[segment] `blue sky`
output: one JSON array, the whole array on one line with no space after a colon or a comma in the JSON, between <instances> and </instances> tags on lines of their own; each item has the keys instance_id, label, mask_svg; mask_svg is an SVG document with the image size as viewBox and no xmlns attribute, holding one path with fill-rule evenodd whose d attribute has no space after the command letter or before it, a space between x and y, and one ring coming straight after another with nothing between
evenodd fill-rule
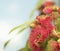
<instances>
[{"instance_id":1,"label":"blue sky","mask_svg":"<svg viewBox=\"0 0 60 51\"><path fill-rule=\"evenodd\" d=\"M23 23L31 19L29 17L31 11L34 7L37 1L38 0L0 0L0 51L16 51L20 48L24 47L26 41L29 35L30 34L26 34L29 32L29 28L27 29L19 35L16 35L16 31L14 32L10 35L8 35L9 30L15 26ZM3 50L3 46L5 42L9 39L12 38L12 40L6 48L7 49ZM58 2L57 0L55 1Z\"/></svg>"},{"instance_id":2,"label":"blue sky","mask_svg":"<svg viewBox=\"0 0 60 51\"><path fill-rule=\"evenodd\" d=\"M0 51L16 51L20 48L24 47L25 44L29 34L27 34L29 31L29 29L25 30L22 34L21 32L21 35L16 35L16 31L14 32L10 35L8 35L9 30L15 26L23 23L29 20L30 20L29 15L31 11L35 5L37 0L36 1L34 0L0 0ZM3 46L4 44L8 39L12 39L12 40L8 46L7 46L5 50L3 50Z\"/></svg>"},{"instance_id":3,"label":"blue sky","mask_svg":"<svg viewBox=\"0 0 60 51\"><path fill-rule=\"evenodd\" d=\"M27 0L1 0L0 3L0 18L1 16L0 20L4 20L11 23L15 23L14 24L18 22L19 23L20 21L24 21L20 18L24 18L22 19L26 20L26 18L29 18L29 15L36 2L37 1L32 0L34 1L30 0L31 1Z\"/></svg>"}]
</instances>

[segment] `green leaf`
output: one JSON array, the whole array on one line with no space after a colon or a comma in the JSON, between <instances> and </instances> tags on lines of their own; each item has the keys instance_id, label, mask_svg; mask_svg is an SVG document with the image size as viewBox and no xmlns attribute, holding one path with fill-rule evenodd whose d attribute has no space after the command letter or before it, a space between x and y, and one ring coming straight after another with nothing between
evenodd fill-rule
<instances>
[{"instance_id":1,"label":"green leaf","mask_svg":"<svg viewBox=\"0 0 60 51\"><path fill-rule=\"evenodd\" d=\"M36 9L33 9L31 12L29 17L31 18L33 16L34 12Z\"/></svg>"},{"instance_id":2,"label":"green leaf","mask_svg":"<svg viewBox=\"0 0 60 51\"><path fill-rule=\"evenodd\" d=\"M28 27L29 27L29 26L33 21L34 20L30 21L24 24L27 24L25 25L24 26L19 28L18 34L24 30Z\"/></svg>"},{"instance_id":3,"label":"green leaf","mask_svg":"<svg viewBox=\"0 0 60 51\"><path fill-rule=\"evenodd\" d=\"M49 40L47 45L45 51L52 51L51 44L51 42L54 40Z\"/></svg>"},{"instance_id":4,"label":"green leaf","mask_svg":"<svg viewBox=\"0 0 60 51\"><path fill-rule=\"evenodd\" d=\"M43 4L44 0L38 0L37 4L36 4L35 8L38 9L38 7L39 7Z\"/></svg>"},{"instance_id":5,"label":"green leaf","mask_svg":"<svg viewBox=\"0 0 60 51\"><path fill-rule=\"evenodd\" d=\"M26 46L23 48L17 51L31 51L31 50L28 45L28 41L27 40Z\"/></svg>"},{"instance_id":6,"label":"green leaf","mask_svg":"<svg viewBox=\"0 0 60 51\"><path fill-rule=\"evenodd\" d=\"M24 48L20 49L17 51L24 51Z\"/></svg>"},{"instance_id":7,"label":"green leaf","mask_svg":"<svg viewBox=\"0 0 60 51\"><path fill-rule=\"evenodd\" d=\"M27 40L25 48L30 48L28 46L28 42Z\"/></svg>"},{"instance_id":8,"label":"green leaf","mask_svg":"<svg viewBox=\"0 0 60 51\"><path fill-rule=\"evenodd\" d=\"M44 1L45 0L38 0L35 7L34 8L30 14L30 17L32 17L34 13L35 10L39 8L37 7L40 7Z\"/></svg>"},{"instance_id":9,"label":"green leaf","mask_svg":"<svg viewBox=\"0 0 60 51\"><path fill-rule=\"evenodd\" d=\"M27 28L28 26L27 25L19 29L18 34Z\"/></svg>"},{"instance_id":10,"label":"green leaf","mask_svg":"<svg viewBox=\"0 0 60 51\"><path fill-rule=\"evenodd\" d=\"M10 30L9 34L21 26L23 25L18 25L20 26L17 26Z\"/></svg>"},{"instance_id":11,"label":"green leaf","mask_svg":"<svg viewBox=\"0 0 60 51\"><path fill-rule=\"evenodd\" d=\"M9 39L6 43L5 41L4 48L5 49L7 45L8 45L11 40Z\"/></svg>"},{"instance_id":12,"label":"green leaf","mask_svg":"<svg viewBox=\"0 0 60 51\"><path fill-rule=\"evenodd\" d=\"M56 30L59 34L60 32L60 18L59 16L56 20Z\"/></svg>"},{"instance_id":13,"label":"green leaf","mask_svg":"<svg viewBox=\"0 0 60 51\"><path fill-rule=\"evenodd\" d=\"M26 23L19 25L10 30L9 34L12 33L12 32L20 27L25 26L23 25L27 24L27 21Z\"/></svg>"},{"instance_id":14,"label":"green leaf","mask_svg":"<svg viewBox=\"0 0 60 51\"><path fill-rule=\"evenodd\" d=\"M34 20L30 20L30 21L24 23L15 27L10 30L9 34L13 32L14 30L19 29L19 32L23 31L26 27L27 28L26 26L31 24L33 21Z\"/></svg>"},{"instance_id":15,"label":"green leaf","mask_svg":"<svg viewBox=\"0 0 60 51\"><path fill-rule=\"evenodd\" d=\"M42 45L44 49L45 49L48 43L48 39L46 39L42 42L41 46Z\"/></svg>"},{"instance_id":16,"label":"green leaf","mask_svg":"<svg viewBox=\"0 0 60 51\"><path fill-rule=\"evenodd\" d=\"M25 51L31 51L30 47L29 49L28 41L26 42Z\"/></svg>"}]
</instances>

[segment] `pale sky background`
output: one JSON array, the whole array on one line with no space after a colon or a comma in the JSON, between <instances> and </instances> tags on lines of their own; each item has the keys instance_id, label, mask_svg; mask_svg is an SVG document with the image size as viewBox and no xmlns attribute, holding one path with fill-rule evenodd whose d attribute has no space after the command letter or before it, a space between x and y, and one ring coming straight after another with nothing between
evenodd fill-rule
<instances>
[{"instance_id":1,"label":"pale sky background","mask_svg":"<svg viewBox=\"0 0 60 51\"><path fill-rule=\"evenodd\" d=\"M9 30L15 26L23 23L29 20L30 20L29 15L31 11L34 7L37 1L38 0L0 0L0 51L11 51L16 51L21 48L24 47L25 44L29 34L29 28L27 29L19 35L16 35L16 33L17 31L14 32L10 35L8 35ZM11 38L12 40L6 48L5 50L3 48L4 43L9 39ZM56 0L57 4L59 2Z\"/></svg>"}]
</instances>

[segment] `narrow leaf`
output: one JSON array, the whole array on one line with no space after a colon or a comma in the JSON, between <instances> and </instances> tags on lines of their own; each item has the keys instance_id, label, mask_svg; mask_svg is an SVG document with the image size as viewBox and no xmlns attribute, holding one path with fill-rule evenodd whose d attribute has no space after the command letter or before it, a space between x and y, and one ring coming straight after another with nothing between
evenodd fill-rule
<instances>
[{"instance_id":1,"label":"narrow leaf","mask_svg":"<svg viewBox=\"0 0 60 51\"><path fill-rule=\"evenodd\" d=\"M17 26L10 30L9 34L21 26L20 24L19 26Z\"/></svg>"},{"instance_id":2,"label":"narrow leaf","mask_svg":"<svg viewBox=\"0 0 60 51\"><path fill-rule=\"evenodd\" d=\"M25 47L25 51L31 51L31 50L28 45L28 40Z\"/></svg>"},{"instance_id":3,"label":"narrow leaf","mask_svg":"<svg viewBox=\"0 0 60 51\"><path fill-rule=\"evenodd\" d=\"M11 40L8 40L4 45L4 49L5 49L7 45L8 45Z\"/></svg>"},{"instance_id":4,"label":"narrow leaf","mask_svg":"<svg viewBox=\"0 0 60 51\"><path fill-rule=\"evenodd\" d=\"M12 33L12 32L20 27L24 26L24 25L28 23L24 23L24 24L19 25L10 30L9 34Z\"/></svg>"},{"instance_id":5,"label":"narrow leaf","mask_svg":"<svg viewBox=\"0 0 60 51\"><path fill-rule=\"evenodd\" d=\"M30 21L26 23L27 24L22 27L21 26L18 32L18 34L24 30L28 27L29 27L29 25L34 21Z\"/></svg>"},{"instance_id":6,"label":"narrow leaf","mask_svg":"<svg viewBox=\"0 0 60 51\"><path fill-rule=\"evenodd\" d=\"M31 18L33 16L34 12L36 9L33 9L31 12L29 17Z\"/></svg>"},{"instance_id":7,"label":"narrow leaf","mask_svg":"<svg viewBox=\"0 0 60 51\"><path fill-rule=\"evenodd\" d=\"M27 28L29 26L25 26L21 28L20 28L18 32L18 34Z\"/></svg>"},{"instance_id":8,"label":"narrow leaf","mask_svg":"<svg viewBox=\"0 0 60 51\"><path fill-rule=\"evenodd\" d=\"M20 51L31 51L31 50L28 45L28 41L27 40L26 45L24 48L17 50Z\"/></svg>"},{"instance_id":9,"label":"narrow leaf","mask_svg":"<svg viewBox=\"0 0 60 51\"><path fill-rule=\"evenodd\" d=\"M34 13L35 10L39 8L37 7L40 7L44 1L45 0L38 0L35 7L34 8L30 14L30 17L32 17Z\"/></svg>"},{"instance_id":10,"label":"narrow leaf","mask_svg":"<svg viewBox=\"0 0 60 51\"><path fill-rule=\"evenodd\" d=\"M25 48L28 48L28 42L27 40Z\"/></svg>"},{"instance_id":11,"label":"narrow leaf","mask_svg":"<svg viewBox=\"0 0 60 51\"><path fill-rule=\"evenodd\" d=\"M38 7L39 7L43 4L44 0L38 0L37 4L36 4L35 8L38 9Z\"/></svg>"},{"instance_id":12,"label":"narrow leaf","mask_svg":"<svg viewBox=\"0 0 60 51\"><path fill-rule=\"evenodd\" d=\"M24 51L24 48L20 49L17 51Z\"/></svg>"},{"instance_id":13,"label":"narrow leaf","mask_svg":"<svg viewBox=\"0 0 60 51\"><path fill-rule=\"evenodd\" d=\"M56 20L56 30L58 34L60 31L60 18L59 16Z\"/></svg>"},{"instance_id":14,"label":"narrow leaf","mask_svg":"<svg viewBox=\"0 0 60 51\"><path fill-rule=\"evenodd\" d=\"M29 21L17 26L10 30L9 34L13 32L15 30L19 28L21 28L21 30L24 26L28 25L34 21L32 20Z\"/></svg>"},{"instance_id":15,"label":"narrow leaf","mask_svg":"<svg viewBox=\"0 0 60 51\"><path fill-rule=\"evenodd\" d=\"M52 51L51 42L54 40L49 40L47 45L45 51Z\"/></svg>"}]
</instances>

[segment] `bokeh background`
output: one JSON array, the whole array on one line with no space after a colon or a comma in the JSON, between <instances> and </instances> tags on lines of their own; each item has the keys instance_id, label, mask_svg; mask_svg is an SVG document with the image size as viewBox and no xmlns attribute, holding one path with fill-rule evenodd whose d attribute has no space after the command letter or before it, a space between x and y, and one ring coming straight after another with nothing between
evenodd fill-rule
<instances>
[{"instance_id":1,"label":"bokeh background","mask_svg":"<svg viewBox=\"0 0 60 51\"><path fill-rule=\"evenodd\" d=\"M21 48L25 46L27 39L29 35L29 30L31 29L28 28L18 35L17 34L16 32L19 30L17 30L12 33L8 35L8 33L11 29L12 28L17 25L19 25L31 19L29 17L30 13L36 4L37 2L37 0L0 0L0 51L16 51ZM4 43L9 39L13 39L11 41L6 48L7 49L3 49ZM56 4L58 5L59 4L58 0L55 0Z\"/></svg>"}]
</instances>

